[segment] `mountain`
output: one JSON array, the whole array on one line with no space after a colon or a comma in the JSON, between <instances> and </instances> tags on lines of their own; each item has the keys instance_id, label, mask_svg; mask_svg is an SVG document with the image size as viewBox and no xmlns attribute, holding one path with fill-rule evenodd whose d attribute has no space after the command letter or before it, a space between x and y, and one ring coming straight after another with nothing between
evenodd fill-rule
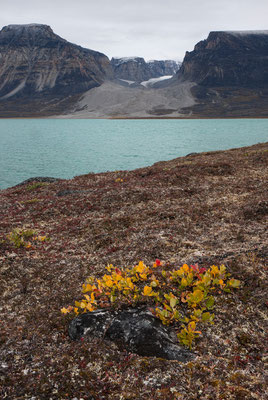
<instances>
[{"instance_id":1,"label":"mountain","mask_svg":"<svg viewBox=\"0 0 268 400\"><path fill-rule=\"evenodd\" d=\"M184 80L190 80L207 87L225 86L252 87L268 87L268 30L266 31L251 31L211 32L206 40L201 41L197 44L192 52L187 52L181 68L178 72L178 77Z\"/></svg>"},{"instance_id":2,"label":"mountain","mask_svg":"<svg viewBox=\"0 0 268 400\"><path fill-rule=\"evenodd\" d=\"M177 72L181 64L181 63L176 61L170 60L154 60L147 62L143 58L139 57L125 57L121 58L111 58L111 66L112 66L115 78L125 80L127 80L139 83L149 80L153 78L157 78L162 76L173 75Z\"/></svg>"},{"instance_id":3,"label":"mountain","mask_svg":"<svg viewBox=\"0 0 268 400\"><path fill-rule=\"evenodd\" d=\"M152 78L156 78L162 76L174 75L178 71L181 66L182 62L173 60L151 60L147 62L147 64L150 70L151 70Z\"/></svg>"},{"instance_id":4,"label":"mountain","mask_svg":"<svg viewBox=\"0 0 268 400\"><path fill-rule=\"evenodd\" d=\"M101 85L107 76L112 76L112 71L109 63L109 59L103 54L95 51L86 49L74 44L70 43L54 33L48 25L34 24L26 25L13 25L5 26L0 32L0 102L7 99L22 98L42 98L42 100L58 97L64 97L84 92L91 88Z\"/></svg>"},{"instance_id":5,"label":"mountain","mask_svg":"<svg viewBox=\"0 0 268 400\"><path fill-rule=\"evenodd\" d=\"M194 48L193 52L186 52L182 65L176 76L179 82L191 81L196 84L192 89L192 93L195 97L196 103L193 107L184 109L186 115L190 113L194 116L221 117L255 117L268 116L268 30L263 31L227 31L211 32L206 40L200 41Z\"/></svg>"},{"instance_id":6,"label":"mountain","mask_svg":"<svg viewBox=\"0 0 268 400\"><path fill-rule=\"evenodd\" d=\"M219 118L230 117L268 117L268 31L227 31L211 32L206 40L199 41L191 52L187 52L181 66L179 62L168 60L155 60L147 62L141 57L114 58L110 61L104 54L72 44L55 34L48 25L31 24L27 25L9 25L0 30L0 117L16 117L55 116L81 118L101 118L120 117L137 118L158 117L185 118L215 117Z\"/></svg>"}]
</instances>

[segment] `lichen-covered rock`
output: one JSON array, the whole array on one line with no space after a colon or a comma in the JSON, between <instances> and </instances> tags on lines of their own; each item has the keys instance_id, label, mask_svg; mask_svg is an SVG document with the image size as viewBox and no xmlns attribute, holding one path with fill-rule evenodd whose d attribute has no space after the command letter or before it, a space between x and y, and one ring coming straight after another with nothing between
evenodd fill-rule
<instances>
[{"instance_id":1,"label":"lichen-covered rock","mask_svg":"<svg viewBox=\"0 0 268 400\"><path fill-rule=\"evenodd\" d=\"M74 340L91 335L95 337L99 337L105 339L109 339L115 342L120 346L132 352L142 356L153 356L163 358L170 360L187 361L194 358L194 354L188 350L180 346L176 342L176 335L169 328L164 326L161 321L154 317L151 312L145 309L136 309L138 308L115 311L107 310L102 309L80 315L73 319L69 326L69 336Z\"/></svg>"}]
</instances>

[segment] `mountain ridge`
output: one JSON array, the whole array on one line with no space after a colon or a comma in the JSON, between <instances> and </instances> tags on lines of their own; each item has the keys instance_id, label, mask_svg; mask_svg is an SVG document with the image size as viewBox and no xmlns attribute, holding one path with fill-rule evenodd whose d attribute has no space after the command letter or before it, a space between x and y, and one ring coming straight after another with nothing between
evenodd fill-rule
<instances>
[{"instance_id":1,"label":"mountain ridge","mask_svg":"<svg viewBox=\"0 0 268 400\"><path fill-rule=\"evenodd\" d=\"M21 117L50 116L94 118L132 117L153 118L242 117L268 117L268 30L256 31L212 31L205 40L199 41L191 52L187 52L180 68L173 76L175 68L179 67L178 62L171 60L155 60L146 62L142 57L109 58L102 53L73 44L55 34L49 25L38 24L6 25L0 32L0 117ZM155 77L162 77L167 75L173 78L154 81ZM105 102L100 104L100 100L105 95Z\"/></svg>"}]
</instances>

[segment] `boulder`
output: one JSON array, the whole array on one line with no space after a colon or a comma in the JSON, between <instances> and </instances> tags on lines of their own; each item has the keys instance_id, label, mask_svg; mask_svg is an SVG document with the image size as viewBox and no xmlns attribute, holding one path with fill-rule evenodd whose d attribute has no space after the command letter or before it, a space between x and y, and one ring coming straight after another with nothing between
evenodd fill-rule
<instances>
[{"instance_id":1,"label":"boulder","mask_svg":"<svg viewBox=\"0 0 268 400\"><path fill-rule=\"evenodd\" d=\"M86 336L91 336L114 341L120 347L125 349L130 352L143 356L158 357L170 360L176 360L184 362L188 361L194 358L194 354L176 343L177 338L174 332L169 328L163 325L149 310L145 309L133 308L135 309L129 309L114 311L107 309L102 309L82 314L73 319L69 326L69 335L73 341Z\"/></svg>"}]
</instances>

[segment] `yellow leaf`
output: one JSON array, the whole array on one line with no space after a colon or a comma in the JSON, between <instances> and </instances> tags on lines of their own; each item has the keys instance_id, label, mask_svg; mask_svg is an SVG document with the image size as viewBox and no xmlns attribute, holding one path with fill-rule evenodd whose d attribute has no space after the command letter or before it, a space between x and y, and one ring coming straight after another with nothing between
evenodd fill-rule
<instances>
[{"instance_id":1,"label":"yellow leaf","mask_svg":"<svg viewBox=\"0 0 268 400\"><path fill-rule=\"evenodd\" d=\"M212 267L211 265L211 272L213 276L215 276L219 274L220 272L217 266L213 265Z\"/></svg>"},{"instance_id":2,"label":"yellow leaf","mask_svg":"<svg viewBox=\"0 0 268 400\"><path fill-rule=\"evenodd\" d=\"M68 309L64 308L62 308L61 311L61 313L66 314L70 312Z\"/></svg>"},{"instance_id":3,"label":"yellow leaf","mask_svg":"<svg viewBox=\"0 0 268 400\"><path fill-rule=\"evenodd\" d=\"M94 306L93 308L92 304L87 304L86 309L91 312L94 311Z\"/></svg>"},{"instance_id":4,"label":"yellow leaf","mask_svg":"<svg viewBox=\"0 0 268 400\"><path fill-rule=\"evenodd\" d=\"M110 264L105 268L110 272L111 272L114 267L112 264Z\"/></svg>"},{"instance_id":5,"label":"yellow leaf","mask_svg":"<svg viewBox=\"0 0 268 400\"><path fill-rule=\"evenodd\" d=\"M131 279L131 278L128 277L126 281L127 281L127 284L130 289L133 289L134 287L134 285Z\"/></svg>"},{"instance_id":6,"label":"yellow leaf","mask_svg":"<svg viewBox=\"0 0 268 400\"><path fill-rule=\"evenodd\" d=\"M187 286L187 280L184 278L182 278L181 282L181 286Z\"/></svg>"},{"instance_id":7,"label":"yellow leaf","mask_svg":"<svg viewBox=\"0 0 268 400\"><path fill-rule=\"evenodd\" d=\"M188 272L189 270L189 266L186 264L185 263L182 267L182 268L184 272Z\"/></svg>"},{"instance_id":8,"label":"yellow leaf","mask_svg":"<svg viewBox=\"0 0 268 400\"><path fill-rule=\"evenodd\" d=\"M147 280L147 275L145 272L144 274L140 274L140 278L144 280Z\"/></svg>"},{"instance_id":9,"label":"yellow leaf","mask_svg":"<svg viewBox=\"0 0 268 400\"><path fill-rule=\"evenodd\" d=\"M226 272L226 267L223 265L221 265L220 268L220 273L223 274Z\"/></svg>"},{"instance_id":10,"label":"yellow leaf","mask_svg":"<svg viewBox=\"0 0 268 400\"><path fill-rule=\"evenodd\" d=\"M144 271L145 267L143 262L141 260L136 268L136 271L140 273L142 273Z\"/></svg>"},{"instance_id":11,"label":"yellow leaf","mask_svg":"<svg viewBox=\"0 0 268 400\"><path fill-rule=\"evenodd\" d=\"M82 292L84 293L90 291L94 290L92 289L92 285L89 284L85 285L84 283Z\"/></svg>"},{"instance_id":12,"label":"yellow leaf","mask_svg":"<svg viewBox=\"0 0 268 400\"><path fill-rule=\"evenodd\" d=\"M199 289L197 289L193 292L193 296L192 294L194 302L196 302L197 303L202 301L204 297L204 293Z\"/></svg>"},{"instance_id":13,"label":"yellow leaf","mask_svg":"<svg viewBox=\"0 0 268 400\"><path fill-rule=\"evenodd\" d=\"M113 286L113 282L110 278L109 280L105 281L106 286L108 287L112 287Z\"/></svg>"},{"instance_id":14,"label":"yellow leaf","mask_svg":"<svg viewBox=\"0 0 268 400\"><path fill-rule=\"evenodd\" d=\"M188 331L190 331L194 332L196 327L196 322L195 321L191 321L188 325Z\"/></svg>"},{"instance_id":15,"label":"yellow leaf","mask_svg":"<svg viewBox=\"0 0 268 400\"><path fill-rule=\"evenodd\" d=\"M152 295L152 287L148 286L145 286L144 289L143 294L144 296L148 296Z\"/></svg>"}]
</instances>

